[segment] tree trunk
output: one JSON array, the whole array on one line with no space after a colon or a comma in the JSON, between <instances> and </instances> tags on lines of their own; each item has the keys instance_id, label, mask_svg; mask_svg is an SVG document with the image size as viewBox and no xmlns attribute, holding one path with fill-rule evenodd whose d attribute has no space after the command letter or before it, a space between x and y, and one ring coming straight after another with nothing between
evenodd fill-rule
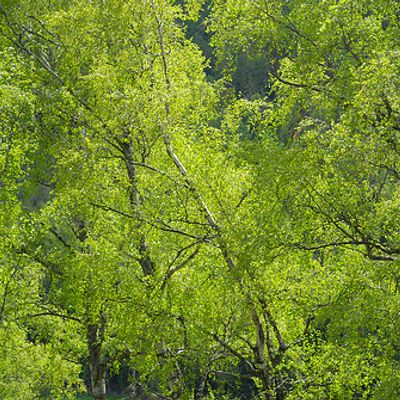
<instances>
[{"instance_id":1,"label":"tree trunk","mask_svg":"<svg viewBox=\"0 0 400 400\"><path fill-rule=\"evenodd\" d=\"M102 339L98 336L102 336L101 330L97 324L93 324L88 326L87 333L89 353L90 374L91 378L91 387L93 396L95 400L106 400L106 365L104 361L103 353L102 348Z\"/></svg>"},{"instance_id":2,"label":"tree trunk","mask_svg":"<svg viewBox=\"0 0 400 400\"><path fill-rule=\"evenodd\" d=\"M142 386L140 380L140 373L133 368L131 368L130 373L132 380L131 384L129 386L128 390L129 396L129 400L141 400L144 398Z\"/></svg>"},{"instance_id":3,"label":"tree trunk","mask_svg":"<svg viewBox=\"0 0 400 400\"><path fill-rule=\"evenodd\" d=\"M206 388L208 377L209 372L208 369L205 373L201 374L199 370L199 378L196 384L194 392L194 400L200 400L204 398L206 392Z\"/></svg>"},{"instance_id":4,"label":"tree trunk","mask_svg":"<svg viewBox=\"0 0 400 400\"><path fill-rule=\"evenodd\" d=\"M137 173L134 159L133 148L131 144L128 140L129 136L129 130L124 135L124 140L120 142L126 165L127 174L131 185L129 192L129 196L130 206L137 220L137 227L139 227L141 215L140 208L140 199L137 184ZM140 240L138 247L139 249L140 258L139 262L145 276L154 275L154 264L148 252L148 246L146 242L146 236L142 234Z\"/></svg>"}]
</instances>

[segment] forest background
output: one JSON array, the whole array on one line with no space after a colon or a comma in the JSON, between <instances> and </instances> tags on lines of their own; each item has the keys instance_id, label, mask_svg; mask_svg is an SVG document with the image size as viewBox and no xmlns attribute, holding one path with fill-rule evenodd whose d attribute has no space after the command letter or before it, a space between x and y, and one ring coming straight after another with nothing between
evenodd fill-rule
<instances>
[{"instance_id":1,"label":"forest background","mask_svg":"<svg viewBox=\"0 0 400 400\"><path fill-rule=\"evenodd\" d=\"M400 231L399 227L400 137L400 3L393 0L181 0L1 0L0 7L0 399L73 399L81 395L100 400L111 394L127 399L398 399L400 395Z\"/></svg>"}]
</instances>

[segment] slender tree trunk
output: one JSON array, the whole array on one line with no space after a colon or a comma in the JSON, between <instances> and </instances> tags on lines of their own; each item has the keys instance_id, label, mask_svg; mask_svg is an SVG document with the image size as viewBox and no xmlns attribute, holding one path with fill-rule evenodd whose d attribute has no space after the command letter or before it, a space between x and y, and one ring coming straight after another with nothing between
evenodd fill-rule
<instances>
[{"instance_id":1,"label":"slender tree trunk","mask_svg":"<svg viewBox=\"0 0 400 400\"><path fill-rule=\"evenodd\" d=\"M208 380L209 368L207 368L207 372L206 370L202 375L199 370L199 376L200 374L198 381L196 382L196 386L194 392L194 400L200 400L204 398L206 390L207 380Z\"/></svg>"},{"instance_id":2,"label":"slender tree trunk","mask_svg":"<svg viewBox=\"0 0 400 400\"><path fill-rule=\"evenodd\" d=\"M90 371L91 381L91 387L93 396L95 400L106 400L106 364L104 360L102 345L102 341L100 336L102 336L102 328L97 324L93 324L88 326L87 331L87 335L89 354Z\"/></svg>"},{"instance_id":3,"label":"slender tree trunk","mask_svg":"<svg viewBox=\"0 0 400 400\"><path fill-rule=\"evenodd\" d=\"M127 173L130 183L129 196L130 206L137 220L136 224L139 228L141 215L140 208L140 199L137 184L137 173L135 164L132 144L128 142L129 132L126 132L124 136L124 141L120 142L125 161ZM145 276L154 275L154 263L150 257L145 234L141 235L138 248L140 256L139 262Z\"/></svg>"},{"instance_id":4,"label":"slender tree trunk","mask_svg":"<svg viewBox=\"0 0 400 400\"><path fill-rule=\"evenodd\" d=\"M255 355L256 365L258 375L261 380L263 388L264 395L266 400L272 400L271 390L270 373L270 369L265 357L265 347L266 341L265 332L256 310L253 309L251 312L252 319L256 330L256 345L253 350Z\"/></svg>"},{"instance_id":5,"label":"slender tree trunk","mask_svg":"<svg viewBox=\"0 0 400 400\"><path fill-rule=\"evenodd\" d=\"M140 376L139 372L132 368L130 372L130 373L132 377L132 382L129 386L128 390L129 394L129 400L138 400L143 399L143 392L142 387L140 383Z\"/></svg>"},{"instance_id":6,"label":"slender tree trunk","mask_svg":"<svg viewBox=\"0 0 400 400\"><path fill-rule=\"evenodd\" d=\"M107 322L106 315L101 312L99 322L92 322L88 317L86 328L90 372L92 393L95 400L106 400L106 364L103 353L103 349L104 335ZM90 246L85 246L87 235L86 224L84 220L79 219L76 223L77 225L77 235L82 245L82 251L90 253ZM90 315L91 304L89 302L86 306L87 315ZM90 279L90 274L88 278Z\"/></svg>"},{"instance_id":7,"label":"slender tree trunk","mask_svg":"<svg viewBox=\"0 0 400 400\"><path fill-rule=\"evenodd\" d=\"M129 192L129 201L130 207L136 220L136 226L140 231L141 219L141 201L138 188L137 171L135 163L134 150L132 145L129 140L130 133L128 130L124 132L123 140L119 142L125 162L127 175L130 183ZM139 252L139 263L144 276L152 276L155 272L155 265L149 253L149 248L146 239L146 235L142 233L137 244ZM137 400L146 399L140 380L140 376L139 372L132 368L132 382L129 386L128 391L130 400Z\"/></svg>"}]
</instances>

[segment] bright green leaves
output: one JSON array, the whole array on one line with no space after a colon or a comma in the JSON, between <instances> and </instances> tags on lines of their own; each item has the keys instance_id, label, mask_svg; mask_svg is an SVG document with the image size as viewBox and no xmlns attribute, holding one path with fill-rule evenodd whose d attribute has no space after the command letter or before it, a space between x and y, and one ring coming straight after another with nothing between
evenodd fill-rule
<instances>
[{"instance_id":1,"label":"bright green leaves","mask_svg":"<svg viewBox=\"0 0 400 400\"><path fill-rule=\"evenodd\" d=\"M19 44L25 57L24 68L32 66L35 106L36 148L27 155L35 166L28 175L31 189L44 186L49 190L41 201L27 207L28 220L37 233L25 236L23 249L27 259L42 266L36 273L37 283L26 296L34 301L31 314L40 314L40 321L25 315L37 340L53 335L55 339L51 350L76 361L86 341L86 352L92 364L92 384L97 387L95 369L115 365L128 354L131 367L160 382L160 388L166 393L173 391L168 382L176 369L177 352L190 352L202 346L195 340L199 325L191 329L192 343L186 350L183 326L174 313L184 314L189 321L202 313L198 310L186 311L184 306L185 288L193 287L193 296L201 304L206 300L196 288L196 281L186 269L193 268L200 279L207 281L210 270L222 264L220 253L210 245L218 245L218 235L206 220L199 199L204 198L223 226L228 224L233 206L241 201L243 177L237 176L234 165L221 152L224 142L216 129L209 127L209 121L216 118L214 107L216 100L215 92L205 81L203 57L175 23L182 10L166 2L117 2L103 7L100 3L59 5L58 11L43 5L35 10L34 34ZM57 346L58 329L61 325L69 336L74 327L79 332L64 346ZM26 15L32 5L27 1L16 27L23 29L30 17ZM180 156L190 179L177 170L174 160ZM151 259L154 270L147 274L143 265L145 255ZM177 156L166 153L167 135ZM163 361L157 359L160 349L166 352ZM78 350L72 354L69 347L74 341ZM226 185L225 179L231 179L240 184ZM28 227L15 223L23 232ZM174 291L168 289L169 281L173 282ZM168 301L164 299L163 291L168 292ZM207 282L210 293L214 287ZM185 377L179 377L178 387Z\"/></svg>"},{"instance_id":2,"label":"bright green leaves","mask_svg":"<svg viewBox=\"0 0 400 400\"><path fill-rule=\"evenodd\" d=\"M27 342L25 338L25 332L14 324L9 324L0 326L0 349L1 359L0 363L1 367L0 378L0 394L3 399L12 399L41 398L39 399L51 398L58 399L73 398L76 391L80 384L76 377L80 367L76 364L63 360L57 353L51 344Z\"/></svg>"},{"instance_id":3,"label":"bright green leaves","mask_svg":"<svg viewBox=\"0 0 400 400\"><path fill-rule=\"evenodd\" d=\"M22 1L19 7L5 6L2 24L3 61L0 67L0 205L0 263L0 341L2 345L0 392L4 398L61 397L79 382L77 362L84 354L91 361L93 386L101 389L95 369L104 375L108 367L135 376L136 384L166 397L189 398L197 390L204 397L210 382L228 382L236 396L243 389L246 376L250 393L278 398L394 398L397 387L395 380L384 394L381 389L397 366L397 335L399 230L398 81L396 6L395 2L347 1L212 1L207 23L223 78L213 86L206 82L204 58L179 25L209 11L207 2L132 1L52 2ZM240 376L231 379L214 370Z\"/></svg>"},{"instance_id":4,"label":"bright green leaves","mask_svg":"<svg viewBox=\"0 0 400 400\"><path fill-rule=\"evenodd\" d=\"M2 52L4 59L2 66L2 73L0 77L0 101L2 125L1 141L0 142L1 148L0 169L3 180L9 177L17 178L23 175L22 169L25 163L26 154L34 145L34 143L28 143L24 138L23 132L31 133L33 126L33 110L32 97L27 90L27 78L24 73L17 65L16 54L11 50Z\"/></svg>"},{"instance_id":5,"label":"bright green leaves","mask_svg":"<svg viewBox=\"0 0 400 400\"><path fill-rule=\"evenodd\" d=\"M386 382L397 362L393 356L396 351L391 338L395 328L386 312L398 302L395 277L377 273L382 268L396 275L399 246L397 215L399 210L398 193L398 66L396 48L398 29L393 19L398 7L394 2L347 1L285 2L246 2L226 3L216 1L210 27L219 62L229 66L225 69L236 79L235 70L241 69L240 52L245 51L253 56L267 56L269 62L267 73L274 82L267 106L258 100L247 103L240 99L228 108L223 125L227 132L235 134L239 157L251 167L254 193L246 200L246 211L251 215L242 228L243 238L249 238L237 254L240 262L246 263L249 274L246 283L256 294L267 298L281 332L292 345L286 354L280 368L287 369L297 376L287 387L287 396L294 398L348 398L353 396L378 398L384 393L377 382ZM244 143L250 132L255 132L252 138L262 143L256 150L254 142ZM394 384L385 396L393 396L397 389ZM299 250L308 250L312 261Z\"/></svg>"}]
</instances>

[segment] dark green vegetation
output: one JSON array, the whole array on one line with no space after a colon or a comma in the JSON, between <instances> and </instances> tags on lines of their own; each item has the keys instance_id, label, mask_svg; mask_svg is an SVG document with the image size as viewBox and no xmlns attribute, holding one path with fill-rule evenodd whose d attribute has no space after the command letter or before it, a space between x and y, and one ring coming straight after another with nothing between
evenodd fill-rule
<instances>
[{"instance_id":1,"label":"dark green vegetation","mask_svg":"<svg viewBox=\"0 0 400 400\"><path fill-rule=\"evenodd\" d=\"M400 77L400 3L394 0L241 0L177 1L151 0L3 0L0 9L0 399L72 399L87 391L99 400L114 392L128 399L333 399L400 399Z\"/></svg>"}]
</instances>

